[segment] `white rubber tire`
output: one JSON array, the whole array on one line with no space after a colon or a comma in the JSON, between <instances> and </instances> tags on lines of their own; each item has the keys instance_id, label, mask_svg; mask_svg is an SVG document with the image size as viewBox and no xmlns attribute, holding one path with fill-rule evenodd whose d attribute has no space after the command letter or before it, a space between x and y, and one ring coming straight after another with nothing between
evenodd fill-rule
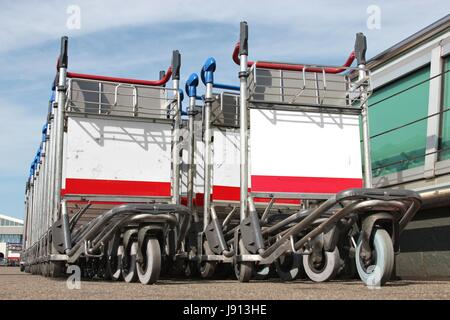
<instances>
[{"instance_id":1,"label":"white rubber tire","mask_svg":"<svg viewBox=\"0 0 450 320\"><path fill-rule=\"evenodd\" d=\"M278 275L282 281L293 281L299 277L303 273L302 256L297 254L290 253L288 258L282 256L275 261L275 265L276 271ZM284 262L283 260L285 259L290 259Z\"/></svg>"},{"instance_id":2,"label":"white rubber tire","mask_svg":"<svg viewBox=\"0 0 450 320\"><path fill-rule=\"evenodd\" d=\"M130 244L132 245L128 245L128 251L124 252L124 259L128 259L127 264L123 262L122 263L122 274L124 281L128 283L135 282L136 282L138 278L136 268L136 258L138 243L134 242ZM127 269L123 268L126 264L129 268Z\"/></svg>"},{"instance_id":3,"label":"white rubber tire","mask_svg":"<svg viewBox=\"0 0 450 320\"><path fill-rule=\"evenodd\" d=\"M309 279L315 282L323 282L331 280L336 276L340 268L340 258L339 251L337 247L335 247L334 251L330 252L324 251L324 267L320 270L316 270L311 264L310 255L303 255L303 265L305 272Z\"/></svg>"},{"instance_id":4,"label":"white rubber tire","mask_svg":"<svg viewBox=\"0 0 450 320\"><path fill-rule=\"evenodd\" d=\"M367 268L366 269L360 256L362 240L360 236L357 244L355 256L357 270L360 278L368 286L382 286L390 279L394 268L394 261L395 259L392 240L387 231L383 229L379 229L375 231L373 239L373 251L376 256L375 259L375 263Z\"/></svg>"},{"instance_id":5,"label":"white rubber tire","mask_svg":"<svg viewBox=\"0 0 450 320\"><path fill-rule=\"evenodd\" d=\"M145 263L143 264L136 262L136 268L139 280L143 284L153 284L157 282L159 278L161 270L161 250L158 239L153 238L149 238L143 241L143 248L140 249L143 254L145 259Z\"/></svg>"},{"instance_id":6,"label":"white rubber tire","mask_svg":"<svg viewBox=\"0 0 450 320\"><path fill-rule=\"evenodd\" d=\"M239 282L243 282L244 283L249 282L253 275L254 263L250 261L242 261L238 263L235 262L234 268L236 277L237 278ZM248 252L246 248L242 239L240 239L239 242L239 254L248 254Z\"/></svg>"}]
</instances>

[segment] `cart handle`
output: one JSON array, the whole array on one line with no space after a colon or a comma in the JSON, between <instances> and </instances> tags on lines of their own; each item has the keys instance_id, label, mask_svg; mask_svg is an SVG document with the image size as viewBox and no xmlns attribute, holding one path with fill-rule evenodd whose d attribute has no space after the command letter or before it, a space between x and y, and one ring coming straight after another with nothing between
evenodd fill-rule
<instances>
[{"instance_id":1,"label":"cart handle","mask_svg":"<svg viewBox=\"0 0 450 320\"><path fill-rule=\"evenodd\" d=\"M279 63L261 62L257 62L257 67L269 69L283 70L292 71L301 71L305 70L308 72L315 72L320 73L324 72L326 73L335 74L340 73L346 70L345 68L350 67L355 59L355 53L356 52L352 51L342 67L329 67L325 68L313 67L307 68L303 65L296 65ZM240 65L239 51L240 49L240 43L238 42L235 47L232 56L233 61L238 65ZM252 61L248 61L247 65L250 67L256 63Z\"/></svg>"},{"instance_id":2,"label":"cart handle","mask_svg":"<svg viewBox=\"0 0 450 320\"><path fill-rule=\"evenodd\" d=\"M67 76L70 78L75 78L91 80L103 81L123 83L136 85L157 86L162 86L168 82L172 74L172 69L173 68L169 67L166 72L163 78L159 80L144 80L125 78L112 77L95 75L78 73L72 72L67 72Z\"/></svg>"},{"instance_id":3,"label":"cart handle","mask_svg":"<svg viewBox=\"0 0 450 320\"><path fill-rule=\"evenodd\" d=\"M213 87L215 88L229 90L239 91L241 87L227 84L215 83L214 82L214 73L216 70L216 61L213 57L209 57L204 64L204 65L201 70L201 79L203 83L204 84L208 83L212 83Z\"/></svg>"},{"instance_id":4,"label":"cart handle","mask_svg":"<svg viewBox=\"0 0 450 320\"><path fill-rule=\"evenodd\" d=\"M188 96L191 97L196 97L197 95L197 88L199 84L198 77L199 76L195 73L192 73L187 80L185 84L185 90Z\"/></svg>"}]
</instances>

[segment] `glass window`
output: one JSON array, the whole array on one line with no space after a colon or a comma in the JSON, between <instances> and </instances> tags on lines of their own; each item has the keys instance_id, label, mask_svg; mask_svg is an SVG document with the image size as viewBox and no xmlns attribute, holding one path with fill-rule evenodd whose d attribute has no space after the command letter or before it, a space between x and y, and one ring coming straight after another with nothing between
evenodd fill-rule
<instances>
[{"instance_id":1,"label":"glass window","mask_svg":"<svg viewBox=\"0 0 450 320\"><path fill-rule=\"evenodd\" d=\"M375 90L369 100L369 116L370 136L379 135L371 139L371 152L373 176L379 176L423 165L426 145L426 139L427 121L425 120L416 123L384 134L384 132L426 116L428 112L429 86L428 80L430 73L428 65Z\"/></svg>"}]
</instances>

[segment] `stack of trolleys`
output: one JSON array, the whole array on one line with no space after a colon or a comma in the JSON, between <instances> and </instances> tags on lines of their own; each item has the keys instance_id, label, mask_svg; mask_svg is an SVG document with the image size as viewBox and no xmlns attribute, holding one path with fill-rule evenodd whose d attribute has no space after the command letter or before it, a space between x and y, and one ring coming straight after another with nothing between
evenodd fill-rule
<instances>
[{"instance_id":1,"label":"stack of trolleys","mask_svg":"<svg viewBox=\"0 0 450 320\"><path fill-rule=\"evenodd\" d=\"M61 275L67 266L73 264L80 266L85 276L97 276L130 282L139 280L145 284L157 282L162 269L170 266L179 257L184 257L184 238L190 226L190 212L186 206L180 205L179 143L181 114L179 89L180 55L177 50L173 52L172 65L161 80L151 81L106 77L68 72L67 37L62 37L61 50L58 66L56 99L53 103L40 152L33 163L30 179L27 185L25 246L22 264L26 270L53 276ZM165 85L172 75L173 88L166 88Z\"/></svg>"},{"instance_id":2,"label":"stack of trolleys","mask_svg":"<svg viewBox=\"0 0 450 320\"><path fill-rule=\"evenodd\" d=\"M195 200L198 207L197 218L196 261L197 259L200 275L204 278L208 278L213 275L219 263L232 263L234 254L233 245L228 242L233 236L233 223L240 222L233 219L239 205L239 145L238 86L234 86L214 83L214 73L216 66L215 58L208 58L201 70L201 78L206 87L202 117L198 117L196 121L192 115L191 131L195 137L191 136L193 146L195 146L196 157L194 158L197 170L193 180ZM190 111L195 103L196 90L199 80L197 74L192 74L186 84L186 90L190 98ZM220 93L213 93L213 88L227 90Z\"/></svg>"},{"instance_id":3,"label":"stack of trolleys","mask_svg":"<svg viewBox=\"0 0 450 320\"><path fill-rule=\"evenodd\" d=\"M370 93L370 73L365 67L366 40L363 34L357 34L354 52L343 67L333 67L272 62L248 62L248 28L246 22L241 22L240 45L236 46L233 57L240 67L240 222L238 235L234 238L236 251L235 256L237 275L241 281L247 281L252 277L254 266L271 264L278 261L286 272L291 268L297 268L295 255L302 255L303 266L308 276L315 281L324 281L332 278L354 257L359 276L367 285L381 285L390 279L394 264L394 253L399 252L399 235L420 207L421 199L414 191L371 188L371 170L369 152L367 100ZM278 201L287 204L295 201L293 210L273 210L272 205ZM362 126L362 146L364 157L364 180L362 174L360 132L360 119ZM268 203L263 212L254 204L261 200ZM350 67L355 55L359 67ZM245 124L249 121L250 130Z\"/></svg>"}]
</instances>

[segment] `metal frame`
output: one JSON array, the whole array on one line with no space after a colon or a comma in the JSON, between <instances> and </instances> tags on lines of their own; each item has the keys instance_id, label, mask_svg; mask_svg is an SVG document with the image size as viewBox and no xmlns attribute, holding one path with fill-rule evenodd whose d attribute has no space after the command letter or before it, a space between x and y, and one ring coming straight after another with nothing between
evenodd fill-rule
<instances>
[{"instance_id":1,"label":"metal frame","mask_svg":"<svg viewBox=\"0 0 450 320\"><path fill-rule=\"evenodd\" d=\"M358 62L358 68L291 64L278 62L248 62L248 28L246 22L241 22L240 46L236 46L239 50L240 76L241 154L240 161L241 173L240 228L245 247L250 254L242 253L236 256L236 262L254 261L263 264L270 264L282 255L290 252L308 254L312 239L335 226L338 221L346 218L350 221L360 221L362 216L370 216L375 212L374 219L378 219L375 214L381 210L396 212L394 220L399 224L400 233L421 206L420 196L411 191L401 191L372 189L372 174L370 158L370 144L367 100L370 94L370 73L365 67L366 40L362 34L357 34L355 52ZM249 109L263 109L313 112L314 108L320 112L361 114L365 189L350 189L334 195L306 194L289 194L277 192L248 193L248 178L249 174L247 113ZM289 198L319 200L323 201L318 207L294 214L261 231L258 222L265 226L274 202L277 199ZM324 105L320 90L327 91L326 75L329 69L332 74L334 70L347 71L348 82L346 97L351 98L343 105ZM304 84L299 86L297 94L291 94L290 100L286 101L286 94L282 69L291 70L293 66L304 77L297 79ZM262 90L258 90L257 73L259 63L264 66L261 70L279 71L280 86L275 86L265 83L261 84ZM256 212L253 197L267 197L271 199L260 218ZM307 88L306 82L308 69L313 72L316 91ZM316 102L297 102L296 98L308 91L305 99L312 99ZM318 74L322 75L322 88L318 84ZM275 93L269 89L280 90ZM263 237L263 243L257 246ZM253 224L251 229L245 227ZM359 106L354 106L356 100ZM371 252L365 252L369 257ZM272 95L266 99L265 95ZM257 234L245 235L253 232ZM356 98L351 97L356 93ZM293 240L294 235L298 240ZM364 248L369 246L365 243ZM353 76L356 72L357 78Z\"/></svg>"},{"instance_id":2,"label":"metal frame","mask_svg":"<svg viewBox=\"0 0 450 320\"><path fill-rule=\"evenodd\" d=\"M145 81L86 75L67 72L68 60L67 50L68 38L64 36L61 40L61 53L58 62L58 72L53 89L56 93L50 104L49 116L43 135L41 146L33 162L25 194L26 223L22 261L26 268L35 272L46 274L50 271L48 264L62 262L77 263L81 257L98 259L103 256L103 247L116 232L131 225L159 225L163 233L170 229L175 230L170 237L175 237L173 253L181 253L184 249L184 240L190 224L190 211L185 207L180 205L180 189L179 154L181 115L181 99L179 89L180 55L178 51L173 52L172 67L160 81ZM139 196L66 194L62 198L61 193L63 182L64 137L67 117L90 117L106 119L118 119L130 121L142 121L153 123L159 122L172 124L172 137L171 196L143 197ZM94 112L75 108L73 102L89 104L89 101L71 101L73 88L72 84L75 79L98 85L98 110ZM163 99L168 110L159 102L160 114L148 113L139 104L139 97L147 99ZM132 105L119 106L120 87L132 88ZM87 203L70 218L67 205L74 202ZM159 98L140 95L141 88L160 91ZM99 213L95 209L96 202L111 203L112 208ZM92 211L94 218L83 224L76 224ZM103 102L101 96L106 93L114 97L114 102ZM162 85L172 76L173 88L166 88ZM104 92L105 85L114 86L114 91ZM122 114L115 112L120 108L130 108ZM118 202L126 203L120 206L113 206ZM113 110L113 114L108 114L105 109ZM166 93L173 92L170 99Z\"/></svg>"}]
</instances>

